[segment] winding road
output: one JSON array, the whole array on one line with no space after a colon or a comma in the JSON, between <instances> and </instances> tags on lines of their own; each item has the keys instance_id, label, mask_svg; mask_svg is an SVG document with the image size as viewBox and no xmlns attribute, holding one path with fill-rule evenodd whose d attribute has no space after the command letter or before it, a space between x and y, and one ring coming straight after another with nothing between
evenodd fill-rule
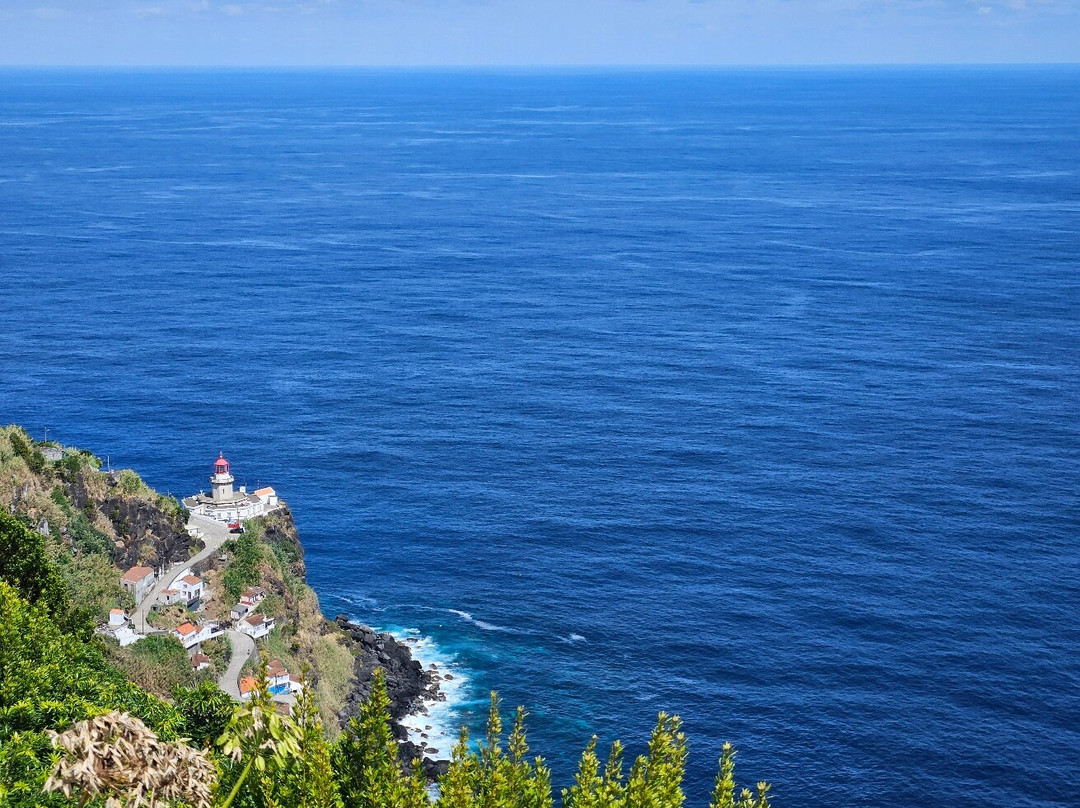
<instances>
[{"instance_id":1,"label":"winding road","mask_svg":"<svg viewBox=\"0 0 1080 808\"><path fill-rule=\"evenodd\" d=\"M255 640L246 634L230 629L226 633L232 648L232 653L227 670L219 677L218 682L219 687L235 699L240 701L239 678L243 666L254 653L255 649Z\"/></svg>"},{"instance_id":2,"label":"winding road","mask_svg":"<svg viewBox=\"0 0 1080 808\"><path fill-rule=\"evenodd\" d=\"M194 556L186 560L173 564L164 574L160 576L146 596L131 613L131 624L144 633L152 633L153 629L146 622L147 615L153 604L157 602L158 597L169 585L181 571L213 555L231 535L224 524L201 516L191 515L187 526L199 528L206 547Z\"/></svg>"},{"instance_id":3,"label":"winding road","mask_svg":"<svg viewBox=\"0 0 1080 808\"><path fill-rule=\"evenodd\" d=\"M147 614L162 591L168 587L179 573L218 552L223 544L232 536L224 524L202 516L191 515L187 527L198 527L205 544L205 548L189 559L175 563L158 579L146 596L132 612L131 617L132 625L141 628L143 634L157 633L146 621ZM229 629L226 634L232 649L229 667L218 679L218 686L235 699L240 701L239 678L243 666L255 652L255 640L249 636Z\"/></svg>"}]
</instances>

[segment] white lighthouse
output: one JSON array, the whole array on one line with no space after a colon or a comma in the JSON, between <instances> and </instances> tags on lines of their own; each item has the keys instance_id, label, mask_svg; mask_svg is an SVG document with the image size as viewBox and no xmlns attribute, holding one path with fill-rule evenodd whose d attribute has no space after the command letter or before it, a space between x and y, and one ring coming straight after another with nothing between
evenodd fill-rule
<instances>
[{"instance_id":1,"label":"white lighthouse","mask_svg":"<svg viewBox=\"0 0 1080 808\"><path fill-rule=\"evenodd\" d=\"M220 452L219 457L214 464L214 472L209 479L212 486L212 502L222 504L232 502L235 498L233 489L234 479L230 472L230 465Z\"/></svg>"},{"instance_id":2,"label":"white lighthouse","mask_svg":"<svg viewBox=\"0 0 1080 808\"><path fill-rule=\"evenodd\" d=\"M213 462L213 473L210 477L211 492L209 496L202 492L183 499L183 503L192 515L205 517L231 525L239 521L268 514L284 506L272 487L263 487L250 494L244 485L234 492L234 478L229 461L219 452L219 457Z\"/></svg>"}]
</instances>

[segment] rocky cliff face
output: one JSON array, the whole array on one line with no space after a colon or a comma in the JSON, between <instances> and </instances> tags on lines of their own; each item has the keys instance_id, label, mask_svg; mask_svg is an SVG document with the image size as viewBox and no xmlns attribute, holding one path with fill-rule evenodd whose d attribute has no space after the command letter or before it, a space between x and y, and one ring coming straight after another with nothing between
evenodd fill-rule
<instances>
[{"instance_id":1,"label":"rocky cliff face","mask_svg":"<svg viewBox=\"0 0 1080 808\"><path fill-rule=\"evenodd\" d=\"M425 750L409 741L405 729L396 721L421 709L425 701L441 699L438 682L433 672L424 670L420 662L414 659L408 646L396 640L391 634L379 633L367 626L354 624L344 615L338 615L334 622L348 639L356 657L354 686L339 717L342 727L346 725L350 717L358 713L360 705L370 696L372 682L376 668L382 668L391 704L390 710L394 732L399 741L402 759L407 762L418 759L429 778L435 779L444 774L448 765L448 760L430 760L424 756Z\"/></svg>"},{"instance_id":2,"label":"rocky cliff face","mask_svg":"<svg viewBox=\"0 0 1080 808\"><path fill-rule=\"evenodd\" d=\"M114 562L121 570L139 563L157 568L189 557L201 548L201 544L193 539L187 532L185 514L176 508L165 506L161 497L149 490L139 495L131 495L120 490L120 475L94 474L92 479L84 472L80 472L63 487L73 508L95 516L94 525L115 540Z\"/></svg>"}]
</instances>

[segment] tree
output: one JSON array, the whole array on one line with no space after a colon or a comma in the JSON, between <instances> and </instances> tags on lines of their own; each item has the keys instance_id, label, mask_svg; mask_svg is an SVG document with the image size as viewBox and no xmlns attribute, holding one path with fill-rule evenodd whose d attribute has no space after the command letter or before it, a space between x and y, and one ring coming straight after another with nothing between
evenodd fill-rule
<instances>
[{"instance_id":1,"label":"tree","mask_svg":"<svg viewBox=\"0 0 1080 808\"><path fill-rule=\"evenodd\" d=\"M332 765L330 749L326 741L313 688L309 680L309 669L305 667L301 676L302 689L297 697L294 710L300 745L299 765L291 783L289 804L309 808L342 808L342 803Z\"/></svg>"},{"instance_id":2,"label":"tree","mask_svg":"<svg viewBox=\"0 0 1080 808\"><path fill-rule=\"evenodd\" d=\"M468 748L468 734L464 730L453 751L449 770L441 782L441 794L437 808L550 808L552 801L550 773L540 757L530 762L525 726L526 713L520 706L516 712L514 725L504 750L502 746L502 723L498 695L492 692L486 739L480 742L475 753Z\"/></svg>"},{"instance_id":3,"label":"tree","mask_svg":"<svg viewBox=\"0 0 1080 808\"><path fill-rule=\"evenodd\" d=\"M227 795L219 804L223 808L235 805L253 808L292 808L285 798L288 792L288 780L300 754L299 731L291 719L278 713L268 688L267 657L262 654L256 678L256 686L248 703L235 710L218 743L224 756L229 759L220 781L219 792Z\"/></svg>"},{"instance_id":4,"label":"tree","mask_svg":"<svg viewBox=\"0 0 1080 808\"><path fill-rule=\"evenodd\" d=\"M11 585L25 601L31 604L44 606L55 618L66 615L70 606L64 581L47 553L44 537L36 531L30 529L17 518L0 508L0 579Z\"/></svg>"},{"instance_id":5,"label":"tree","mask_svg":"<svg viewBox=\"0 0 1080 808\"><path fill-rule=\"evenodd\" d=\"M176 706L181 716L180 733L202 748L210 747L221 736L228 724L236 708L236 704L231 697L212 682L203 682L193 688L179 688L176 693Z\"/></svg>"},{"instance_id":6,"label":"tree","mask_svg":"<svg viewBox=\"0 0 1080 808\"><path fill-rule=\"evenodd\" d=\"M756 793L752 793L749 789L742 789L737 803L735 799L736 786L734 772L734 759L736 752L731 743L724 743L718 767L718 772L710 806L714 808L769 808L770 804L767 796L770 789L769 783L757 782Z\"/></svg>"},{"instance_id":7,"label":"tree","mask_svg":"<svg viewBox=\"0 0 1080 808\"><path fill-rule=\"evenodd\" d=\"M372 683L371 694L361 707L360 716L352 718L338 745L334 759L334 765L340 786L343 805L347 808L414 808L427 803L422 780L415 769L410 777L403 772L398 758L398 747L390 727L389 701L382 669L376 669Z\"/></svg>"}]
</instances>

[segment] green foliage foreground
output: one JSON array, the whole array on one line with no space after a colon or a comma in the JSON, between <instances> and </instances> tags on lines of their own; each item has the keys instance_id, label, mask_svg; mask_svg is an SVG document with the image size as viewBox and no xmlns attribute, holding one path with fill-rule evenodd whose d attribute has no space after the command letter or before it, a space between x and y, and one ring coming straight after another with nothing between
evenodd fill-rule
<instances>
[{"instance_id":1,"label":"green foliage foreground","mask_svg":"<svg viewBox=\"0 0 1080 808\"><path fill-rule=\"evenodd\" d=\"M486 737L472 745L464 729L435 797L417 766L403 768L391 729L387 693L381 672L377 670L370 698L336 743L327 741L312 687L304 687L289 717L278 712L267 687L265 657L252 700L238 707L211 682L174 691L175 705L144 692L106 661L100 639L89 636L72 611L68 594L44 548L42 538L8 514L0 513L0 662L0 808L149 805L192 806L175 795L201 794L216 808L554 808L550 772L540 757L530 757L523 709L518 709L509 735L504 737L498 699L493 693ZM685 799L682 787L687 749L679 718L661 714L645 753L624 774L622 745L616 742L603 766L597 756L595 737L584 752L574 784L561 792L563 808L681 808ZM768 785L759 783L755 792L735 788L733 748L724 746L712 802L713 808L769 808ZM93 760L134 760L133 772L94 770ZM184 783L178 771L188 772L200 781ZM188 761L177 771L169 760Z\"/></svg>"}]
</instances>

